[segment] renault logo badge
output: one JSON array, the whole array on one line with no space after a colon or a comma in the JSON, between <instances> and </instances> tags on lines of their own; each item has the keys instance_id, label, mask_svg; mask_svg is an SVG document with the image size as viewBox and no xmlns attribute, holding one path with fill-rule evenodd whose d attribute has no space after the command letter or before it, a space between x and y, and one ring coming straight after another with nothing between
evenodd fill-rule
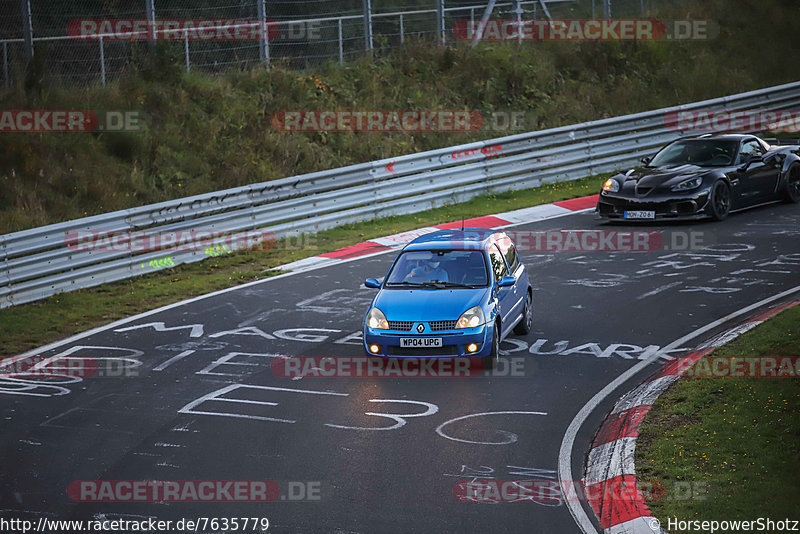
<instances>
[{"instance_id":1,"label":"renault logo badge","mask_svg":"<svg viewBox=\"0 0 800 534\"><path fill-rule=\"evenodd\" d=\"M417 329L418 333L422 333L424 330L424 325L422 324L418 324Z\"/></svg>"}]
</instances>

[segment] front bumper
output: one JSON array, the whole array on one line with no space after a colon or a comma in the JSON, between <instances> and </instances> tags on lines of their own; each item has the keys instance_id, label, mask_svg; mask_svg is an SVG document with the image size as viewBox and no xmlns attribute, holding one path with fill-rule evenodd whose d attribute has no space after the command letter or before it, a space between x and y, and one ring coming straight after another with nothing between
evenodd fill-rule
<instances>
[{"instance_id":1,"label":"front bumper","mask_svg":"<svg viewBox=\"0 0 800 534\"><path fill-rule=\"evenodd\" d=\"M491 351L492 329L491 325L487 324L468 329L456 329L437 331L432 331L427 323L421 323L426 327L422 333L417 332L416 327L418 323L414 323L414 327L409 330L383 330L364 327L363 335L365 351L370 355L397 358L443 358L466 357L482 357L488 355ZM442 338L442 347L416 348L401 347L400 338ZM478 344L479 349L474 353L467 352L466 347L472 343ZM372 344L380 346L379 352L373 353L368 349Z\"/></svg>"},{"instance_id":2,"label":"front bumper","mask_svg":"<svg viewBox=\"0 0 800 534\"><path fill-rule=\"evenodd\" d=\"M699 219L709 216L709 191L703 190L695 194L683 196L659 196L643 198L634 198L607 193L601 193L595 212L602 218L611 219L629 220L624 218L625 211L641 210L646 211L655 211L655 220ZM631 219L645 222L653 219Z\"/></svg>"}]
</instances>

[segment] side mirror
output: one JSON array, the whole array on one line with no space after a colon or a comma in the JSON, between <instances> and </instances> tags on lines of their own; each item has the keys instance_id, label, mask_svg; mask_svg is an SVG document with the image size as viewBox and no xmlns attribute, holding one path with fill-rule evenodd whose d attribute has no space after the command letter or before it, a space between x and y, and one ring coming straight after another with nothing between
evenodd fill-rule
<instances>
[{"instance_id":1,"label":"side mirror","mask_svg":"<svg viewBox=\"0 0 800 534\"><path fill-rule=\"evenodd\" d=\"M497 283L498 287L508 287L512 286L516 283L516 279L512 276L504 276Z\"/></svg>"},{"instance_id":2,"label":"side mirror","mask_svg":"<svg viewBox=\"0 0 800 534\"><path fill-rule=\"evenodd\" d=\"M367 278L364 283L364 284L367 288L378 289L381 287L381 284L377 279L373 278Z\"/></svg>"},{"instance_id":3,"label":"side mirror","mask_svg":"<svg viewBox=\"0 0 800 534\"><path fill-rule=\"evenodd\" d=\"M639 161L646 166L649 164L652 159L651 157L644 157Z\"/></svg>"},{"instance_id":4,"label":"side mirror","mask_svg":"<svg viewBox=\"0 0 800 534\"><path fill-rule=\"evenodd\" d=\"M751 156L745 160L745 162L738 167L738 170L742 171L746 171L749 167L750 165L754 163L763 162L763 160L762 156Z\"/></svg>"}]
</instances>

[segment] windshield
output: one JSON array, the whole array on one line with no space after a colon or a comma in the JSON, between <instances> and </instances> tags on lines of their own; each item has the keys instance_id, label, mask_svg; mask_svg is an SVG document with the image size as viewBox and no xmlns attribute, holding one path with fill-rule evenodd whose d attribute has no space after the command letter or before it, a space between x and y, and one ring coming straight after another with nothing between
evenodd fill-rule
<instances>
[{"instance_id":1,"label":"windshield","mask_svg":"<svg viewBox=\"0 0 800 534\"><path fill-rule=\"evenodd\" d=\"M482 251L470 250L415 250L402 253L387 276L386 287L413 287L417 286L438 287L471 287L486 286L488 282L486 266Z\"/></svg>"},{"instance_id":2,"label":"windshield","mask_svg":"<svg viewBox=\"0 0 800 534\"><path fill-rule=\"evenodd\" d=\"M729 140L695 139L674 142L658 152L648 165L650 167L689 164L705 167L722 166L728 166L733 164L737 149L738 142Z\"/></svg>"}]
</instances>

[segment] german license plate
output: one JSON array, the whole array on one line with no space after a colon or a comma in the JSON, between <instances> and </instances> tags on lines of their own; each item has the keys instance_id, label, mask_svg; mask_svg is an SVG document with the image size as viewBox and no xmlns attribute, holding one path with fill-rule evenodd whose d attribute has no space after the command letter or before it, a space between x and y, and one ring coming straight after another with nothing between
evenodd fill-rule
<instances>
[{"instance_id":1,"label":"german license plate","mask_svg":"<svg viewBox=\"0 0 800 534\"><path fill-rule=\"evenodd\" d=\"M442 347L442 338L418 337L413 337L409 338L400 338L400 346L404 348L417 348Z\"/></svg>"},{"instance_id":2,"label":"german license plate","mask_svg":"<svg viewBox=\"0 0 800 534\"><path fill-rule=\"evenodd\" d=\"M624 211L624 219L655 219L655 211L634 210L636 211Z\"/></svg>"}]
</instances>

